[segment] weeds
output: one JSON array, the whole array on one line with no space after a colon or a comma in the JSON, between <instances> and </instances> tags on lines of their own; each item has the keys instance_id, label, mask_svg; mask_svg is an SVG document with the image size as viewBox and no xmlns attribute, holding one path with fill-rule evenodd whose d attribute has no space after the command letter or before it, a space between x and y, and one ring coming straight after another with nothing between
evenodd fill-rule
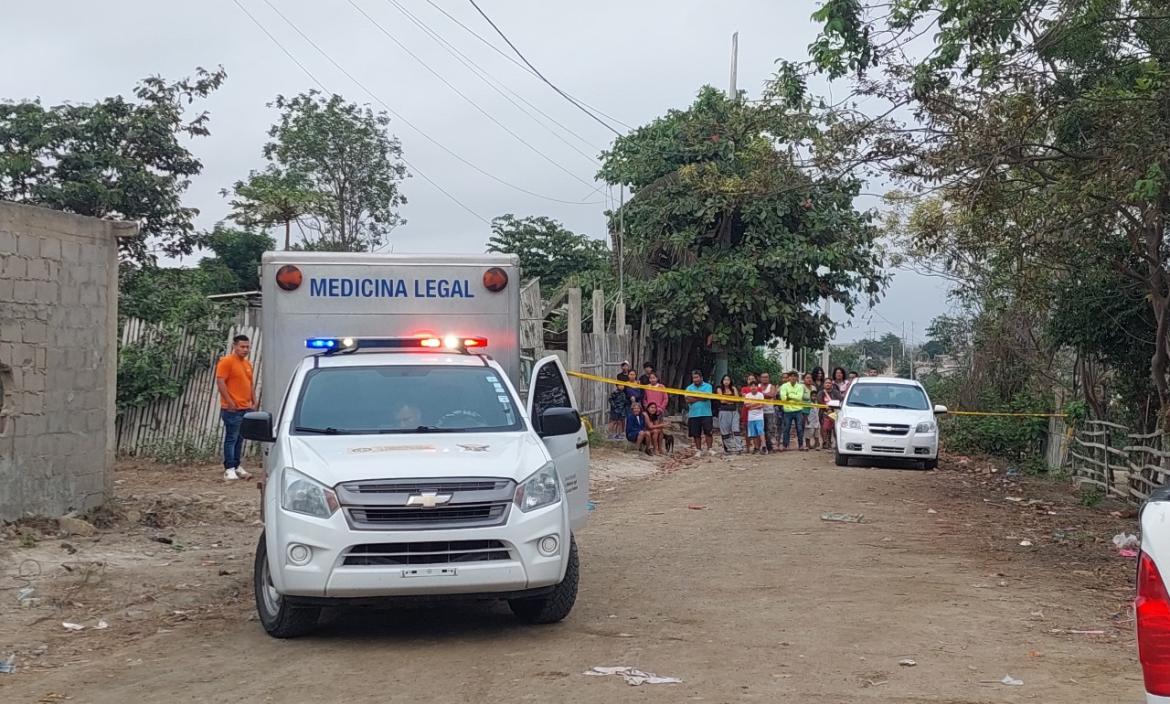
<instances>
[{"instance_id":1,"label":"weeds","mask_svg":"<svg viewBox=\"0 0 1170 704\"><path fill-rule=\"evenodd\" d=\"M1081 506L1088 508L1092 508L1098 505L1104 498L1104 494L1099 489L1091 487L1082 487L1077 490L1078 497L1078 501Z\"/></svg>"}]
</instances>

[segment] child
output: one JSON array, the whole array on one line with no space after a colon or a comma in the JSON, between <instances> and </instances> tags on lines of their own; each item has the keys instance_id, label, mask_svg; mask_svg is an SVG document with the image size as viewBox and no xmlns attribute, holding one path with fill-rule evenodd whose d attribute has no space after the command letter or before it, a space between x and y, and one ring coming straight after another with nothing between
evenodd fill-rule
<instances>
[{"instance_id":1,"label":"child","mask_svg":"<svg viewBox=\"0 0 1170 704\"><path fill-rule=\"evenodd\" d=\"M646 427L651 439L651 444L655 453L662 454L664 451L663 446L666 421L663 413L659 408L656 402L651 401L645 406Z\"/></svg>"},{"instance_id":2,"label":"child","mask_svg":"<svg viewBox=\"0 0 1170 704\"><path fill-rule=\"evenodd\" d=\"M623 437L625 426L625 419L629 409L629 398L623 385L618 384L609 396L609 416L608 431L610 440L619 440Z\"/></svg>"},{"instance_id":3,"label":"child","mask_svg":"<svg viewBox=\"0 0 1170 704\"><path fill-rule=\"evenodd\" d=\"M764 432L764 404L752 403L746 400L764 400L764 394L758 385L746 387L743 396L747 410L747 416L748 444L751 454L759 454L762 450L762 443Z\"/></svg>"}]
</instances>

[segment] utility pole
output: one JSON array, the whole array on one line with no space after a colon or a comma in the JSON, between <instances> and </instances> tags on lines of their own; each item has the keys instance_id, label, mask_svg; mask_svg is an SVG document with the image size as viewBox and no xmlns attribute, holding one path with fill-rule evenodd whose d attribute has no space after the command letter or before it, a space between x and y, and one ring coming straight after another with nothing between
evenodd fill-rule
<instances>
[{"instance_id":1,"label":"utility pole","mask_svg":"<svg viewBox=\"0 0 1170 704\"><path fill-rule=\"evenodd\" d=\"M728 94L728 98L733 101L738 101L737 80L738 46L738 31L732 34L731 49L730 74ZM716 345L714 350L715 356L714 379L718 380L728 373L729 364L727 351L720 345Z\"/></svg>"},{"instance_id":2,"label":"utility pole","mask_svg":"<svg viewBox=\"0 0 1170 704\"><path fill-rule=\"evenodd\" d=\"M820 365L827 375L830 374L829 368L830 362L830 347L829 342L827 339L825 345L821 353L821 358ZM822 301L822 314L827 319L830 313L830 300L826 296Z\"/></svg>"},{"instance_id":3,"label":"utility pole","mask_svg":"<svg viewBox=\"0 0 1170 704\"><path fill-rule=\"evenodd\" d=\"M738 41L738 31L732 34L731 47L731 53L730 76L728 97L734 101L737 100L738 93L737 88Z\"/></svg>"}]
</instances>

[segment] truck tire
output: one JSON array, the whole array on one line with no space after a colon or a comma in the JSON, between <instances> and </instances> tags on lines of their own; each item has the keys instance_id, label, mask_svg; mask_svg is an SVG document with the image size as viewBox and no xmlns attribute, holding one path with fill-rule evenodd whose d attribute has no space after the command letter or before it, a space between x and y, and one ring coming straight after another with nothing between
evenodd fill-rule
<instances>
[{"instance_id":1,"label":"truck tire","mask_svg":"<svg viewBox=\"0 0 1170 704\"><path fill-rule=\"evenodd\" d=\"M259 618L264 628L269 635L276 638L293 638L308 634L316 629L321 608L313 606L298 606L290 603L288 599L277 593L272 583L268 564L265 534L262 531L256 550L254 570L254 589L256 606Z\"/></svg>"},{"instance_id":2,"label":"truck tire","mask_svg":"<svg viewBox=\"0 0 1170 704\"><path fill-rule=\"evenodd\" d=\"M567 617L574 605L578 591L579 577L579 559L575 541L571 538L568 564L564 578L551 592L541 597L525 599L513 599L508 602L512 612L522 621L532 624L549 624L558 622Z\"/></svg>"},{"instance_id":3,"label":"truck tire","mask_svg":"<svg viewBox=\"0 0 1170 704\"><path fill-rule=\"evenodd\" d=\"M848 456L843 454L838 451L835 451L834 456L836 466L843 467L848 466Z\"/></svg>"},{"instance_id":4,"label":"truck tire","mask_svg":"<svg viewBox=\"0 0 1170 704\"><path fill-rule=\"evenodd\" d=\"M924 470L933 470L937 469L938 465L938 458L923 461L922 465Z\"/></svg>"}]
</instances>

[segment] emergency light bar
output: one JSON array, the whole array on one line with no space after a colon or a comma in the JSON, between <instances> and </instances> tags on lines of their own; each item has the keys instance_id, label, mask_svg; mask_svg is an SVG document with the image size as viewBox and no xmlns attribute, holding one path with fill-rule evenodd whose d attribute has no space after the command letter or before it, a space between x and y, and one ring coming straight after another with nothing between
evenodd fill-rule
<instances>
[{"instance_id":1,"label":"emergency light bar","mask_svg":"<svg viewBox=\"0 0 1170 704\"><path fill-rule=\"evenodd\" d=\"M433 335L410 337L346 338L310 338L305 341L307 349L323 351L327 354L337 352L351 352L361 349L444 349L465 352L469 349L486 347L489 341L484 337L464 337L449 335L441 338Z\"/></svg>"}]
</instances>

